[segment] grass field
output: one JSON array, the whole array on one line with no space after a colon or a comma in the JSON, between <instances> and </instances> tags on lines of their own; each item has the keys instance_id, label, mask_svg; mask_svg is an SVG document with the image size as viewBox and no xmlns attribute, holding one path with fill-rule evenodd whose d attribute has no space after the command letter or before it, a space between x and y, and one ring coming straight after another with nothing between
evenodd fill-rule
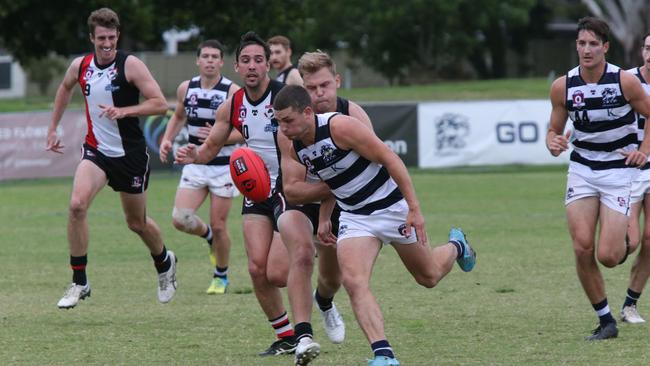
<instances>
[{"instance_id":1,"label":"grass field","mask_svg":"<svg viewBox=\"0 0 650 366\"><path fill-rule=\"evenodd\" d=\"M339 89L340 95L358 102L389 101L424 101L441 100L512 99L542 99L547 98L550 85L548 80L543 78L531 78L529 79L511 79L453 82L443 82L427 85L396 87L387 88L383 87L367 88ZM50 96L36 96L28 98L8 99L0 99L0 112L14 112L50 109L55 95ZM83 101L79 92L75 91L70 107L79 108L83 107ZM176 96L170 96L173 100Z\"/></svg>"},{"instance_id":2,"label":"grass field","mask_svg":"<svg viewBox=\"0 0 650 366\"><path fill-rule=\"evenodd\" d=\"M155 271L144 245L125 227L117 195L108 188L99 194L89 214L91 239L88 272L94 293L73 310L61 311L55 306L70 279L66 237L67 204L72 180L57 179L0 183L0 231L2 275L0 279L0 364L5 365L292 365L292 357L281 356L264 360L255 355L271 343L273 334L254 297L246 269L238 209L233 210L229 221L234 244L231 265L232 291L224 296L204 295L210 276L207 248L200 239L177 232L170 226L170 214L178 175L163 173L154 175L149 190L149 214L161 225L167 246L177 252L179 289L171 304L157 303ZM433 290L419 287L402 266L393 250L386 246L378 259L372 285L385 315L387 335L403 365L646 365L650 355L647 345L650 326L620 325L619 339L590 344L582 340L596 324L596 317L577 280L563 211L564 167L532 169L514 167L496 170L412 171L432 242L444 243L449 226L462 225L478 252L478 265L469 275L456 268ZM329 343L321 330L319 315L314 311L314 329L324 351L313 365L363 365L371 352L351 312L347 295L342 290L335 299L347 323L347 339L341 346ZM621 267L604 271L612 309L618 312L624 296L631 260ZM650 299L641 297L640 312L650 317Z\"/></svg>"}]
</instances>

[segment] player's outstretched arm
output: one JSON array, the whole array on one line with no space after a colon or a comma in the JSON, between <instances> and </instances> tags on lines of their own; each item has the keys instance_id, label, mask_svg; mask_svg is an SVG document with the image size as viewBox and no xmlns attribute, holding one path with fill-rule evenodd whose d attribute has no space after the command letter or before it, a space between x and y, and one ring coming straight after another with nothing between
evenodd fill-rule
<instances>
[{"instance_id":1,"label":"player's outstretched arm","mask_svg":"<svg viewBox=\"0 0 650 366\"><path fill-rule=\"evenodd\" d=\"M230 123L229 116L232 100L229 98L217 108L215 122L210 131L204 143L198 147L192 143L179 148L175 157L175 162L181 164L188 164L192 163L203 164L212 160L224 145L230 135L232 127Z\"/></svg>"},{"instance_id":2,"label":"player's outstretched arm","mask_svg":"<svg viewBox=\"0 0 650 366\"><path fill-rule=\"evenodd\" d=\"M189 84L189 80L182 82L177 89L177 101L175 110L166 126L164 134L160 144L159 154L161 162L166 163L168 158L168 155L172 148L172 142L184 126L186 119L186 114L184 106L184 100Z\"/></svg>"},{"instance_id":3,"label":"player's outstretched arm","mask_svg":"<svg viewBox=\"0 0 650 366\"><path fill-rule=\"evenodd\" d=\"M330 194L327 198L321 201L319 212L319 222L317 234L319 241L324 245L335 245L337 241L337 237L332 231L332 227L331 218L333 210L336 204L336 201L334 196Z\"/></svg>"},{"instance_id":4,"label":"player's outstretched arm","mask_svg":"<svg viewBox=\"0 0 650 366\"><path fill-rule=\"evenodd\" d=\"M46 150L55 152L56 153L63 153L64 146L58 137L56 130L59 124L63 114L70 100L73 93L74 87L78 80L78 74L82 59L82 56L74 59L68 68L61 83L58 88L56 94L50 123L48 130L46 141Z\"/></svg>"},{"instance_id":5,"label":"player's outstretched arm","mask_svg":"<svg viewBox=\"0 0 650 366\"><path fill-rule=\"evenodd\" d=\"M306 182L306 167L299 163L291 142L284 134L278 133L278 144L281 154L282 186L285 197L290 204L303 204L320 201L330 195L330 188L323 182Z\"/></svg>"}]
</instances>

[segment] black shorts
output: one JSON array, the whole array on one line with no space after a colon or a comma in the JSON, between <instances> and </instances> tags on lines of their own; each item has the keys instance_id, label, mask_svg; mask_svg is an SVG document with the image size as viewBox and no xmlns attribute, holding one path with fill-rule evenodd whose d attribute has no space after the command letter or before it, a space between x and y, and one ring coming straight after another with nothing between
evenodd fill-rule
<instances>
[{"instance_id":1,"label":"black shorts","mask_svg":"<svg viewBox=\"0 0 650 366\"><path fill-rule=\"evenodd\" d=\"M309 219L312 224L313 228L313 234L316 235L318 230L319 220L319 216L320 204L310 203L312 204L296 205L287 205L285 211L290 210L297 210L303 213ZM330 218L332 226L332 232L336 235L338 232L339 223L339 219L341 211L337 203L334 209Z\"/></svg>"},{"instance_id":2,"label":"black shorts","mask_svg":"<svg viewBox=\"0 0 650 366\"><path fill-rule=\"evenodd\" d=\"M145 192L148 186L149 176L150 172L149 165L149 156L146 149L131 151L122 157L113 158L105 155L89 145L84 144L82 148L82 160L89 160L105 172L108 180L108 185L115 191L135 194Z\"/></svg>"}]
</instances>

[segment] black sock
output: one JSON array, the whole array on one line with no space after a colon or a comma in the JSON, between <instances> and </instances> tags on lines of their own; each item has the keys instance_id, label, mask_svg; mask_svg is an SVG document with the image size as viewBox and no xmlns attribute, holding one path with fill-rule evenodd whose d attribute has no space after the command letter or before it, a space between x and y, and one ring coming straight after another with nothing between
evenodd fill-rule
<instances>
[{"instance_id":1,"label":"black sock","mask_svg":"<svg viewBox=\"0 0 650 366\"><path fill-rule=\"evenodd\" d=\"M464 254L464 247L460 242L453 240L448 243L450 243L456 247L457 251L457 259L462 258Z\"/></svg>"},{"instance_id":2,"label":"black sock","mask_svg":"<svg viewBox=\"0 0 650 366\"><path fill-rule=\"evenodd\" d=\"M85 286L87 283L86 271L87 259L87 255L82 256L74 257L76 256L70 256L70 265L73 271L72 282L78 285Z\"/></svg>"},{"instance_id":3,"label":"black sock","mask_svg":"<svg viewBox=\"0 0 650 366\"><path fill-rule=\"evenodd\" d=\"M601 327L603 327L611 322L616 323L616 321L613 317L611 313L610 309L608 305L607 298L604 299L604 300L596 304L592 304L593 307L597 314L598 315Z\"/></svg>"},{"instance_id":4,"label":"black sock","mask_svg":"<svg viewBox=\"0 0 650 366\"><path fill-rule=\"evenodd\" d=\"M159 255L155 255L151 252L151 257L153 258L154 262L154 264L158 273L163 273L167 271L168 271L171 266L171 261L167 254L167 251L165 246L163 246L163 250L162 251Z\"/></svg>"},{"instance_id":5,"label":"black sock","mask_svg":"<svg viewBox=\"0 0 650 366\"><path fill-rule=\"evenodd\" d=\"M213 277L214 278L218 277L223 279L227 279L227 274L228 268L227 266L222 268L217 266L214 272Z\"/></svg>"},{"instance_id":6,"label":"black sock","mask_svg":"<svg viewBox=\"0 0 650 366\"><path fill-rule=\"evenodd\" d=\"M388 341L386 340L381 340L371 344L371 347L375 356L383 356L391 358L395 357L393 353L393 351Z\"/></svg>"},{"instance_id":7,"label":"black sock","mask_svg":"<svg viewBox=\"0 0 650 366\"><path fill-rule=\"evenodd\" d=\"M295 326L295 333L296 339L298 342L301 338L308 337L313 338L313 333L311 325L309 322L300 322L302 323L297 323Z\"/></svg>"},{"instance_id":8,"label":"black sock","mask_svg":"<svg viewBox=\"0 0 650 366\"><path fill-rule=\"evenodd\" d=\"M319 293L317 288L314 295L315 299L320 310L324 312L332 308L332 304L333 298L326 298L322 297Z\"/></svg>"},{"instance_id":9,"label":"black sock","mask_svg":"<svg viewBox=\"0 0 650 366\"><path fill-rule=\"evenodd\" d=\"M213 237L213 233L211 227L208 225L206 225L207 229L206 233L202 235L201 235L208 243L208 245L212 246Z\"/></svg>"},{"instance_id":10,"label":"black sock","mask_svg":"<svg viewBox=\"0 0 650 366\"><path fill-rule=\"evenodd\" d=\"M624 307L627 306L636 306L637 301L641 295L641 292L636 292L629 288L627 290L627 295L624 302Z\"/></svg>"}]
</instances>

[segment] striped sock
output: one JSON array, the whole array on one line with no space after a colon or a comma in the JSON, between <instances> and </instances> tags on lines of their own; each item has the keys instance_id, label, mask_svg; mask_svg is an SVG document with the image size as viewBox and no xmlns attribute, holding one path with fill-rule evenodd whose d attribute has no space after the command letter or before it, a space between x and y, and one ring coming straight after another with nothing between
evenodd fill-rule
<instances>
[{"instance_id":1,"label":"striped sock","mask_svg":"<svg viewBox=\"0 0 650 366\"><path fill-rule=\"evenodd\" d=\"M608 305L607 298L604 299L604 300L596 304L592 304L593 307L597 314L598 315L601 327L603 327L608 324L612 322L616 322L611 313L610 309Z\"/></svg>"},{"instance_id":2,"label":"striped sock","mask_svg":"<svg viewBox=\"0 0 650 366\"><path fill-rule=\"evenodd\" d=\"M638 300L641 295L641 292L636 292L629 288L627 290L627 295L625 299L623 307L628 306L636 306Z\"/></svg>"},{"instance_id":3,"label":"striped sock","mask_svg":"<svg viewBox=\"0 0 650 366\"><path fill-rule=\"evenodd\" d=\"M226 279L227 277L228 267L224 267L222 268L217 266L214 271L213 278L220 277L218 278Z\"/></svg>"},{"instance_id":4,"label":"striped sock","mask_svg":"<svg viewBox=\"0 0 650 366\"><path fill-rule=\"evenodd\" d=\"M151 252L151 256L154 261L154 264L158 273L163 273L167 271L168 271L171 266L171 262L169 257L165 246L163 246L163 250L162 251L159 255L155 255Z\"/></svg>"},{"instance_id":5,"label":"striped sock","mask_svg":"<svg viewBox=\"0 0 650 366\"><path fill-rule=\"evenodd\" d=\"M375 356L383 356L391 358L392 358L396 357L394 356L392 348L387 340L381 340L371 344L371 347Z\"/></svg>"},{"instance_id":6,"label":"striped sock","mask_svg":"<svg viewBox=\"0 0 650 366\"><path fill-rule=\"evenodd\" d=\"M74 257L76 256L70 256L70 265L73 272L72 282L78 285L85 286L87 283L86 271L87 259L87 255L82 256Z\"/></svg>"},{"instance_id":7,"label":"striped sock","mask_svg":"<svg viewBox=\"0 0 650 366\"><path fill-rule=\"evenodd\" d=\"M209 246L212 246L213 233L211 227L208 225L206 225L207 229L206 233L202 235L201 235L207 242Z\"/></svg>"},{"instance_id":8,"label":"striped sock","mask_svg":"<svg viewBox=\"0 0 650 366\"><path fill-rule=\"evenodd\" d=\"M294 336L294 330L289 319L286 310L282 315L277 318L269 320L275 332L277 338L280 339Z\"/></svg>"}]
</instances>

